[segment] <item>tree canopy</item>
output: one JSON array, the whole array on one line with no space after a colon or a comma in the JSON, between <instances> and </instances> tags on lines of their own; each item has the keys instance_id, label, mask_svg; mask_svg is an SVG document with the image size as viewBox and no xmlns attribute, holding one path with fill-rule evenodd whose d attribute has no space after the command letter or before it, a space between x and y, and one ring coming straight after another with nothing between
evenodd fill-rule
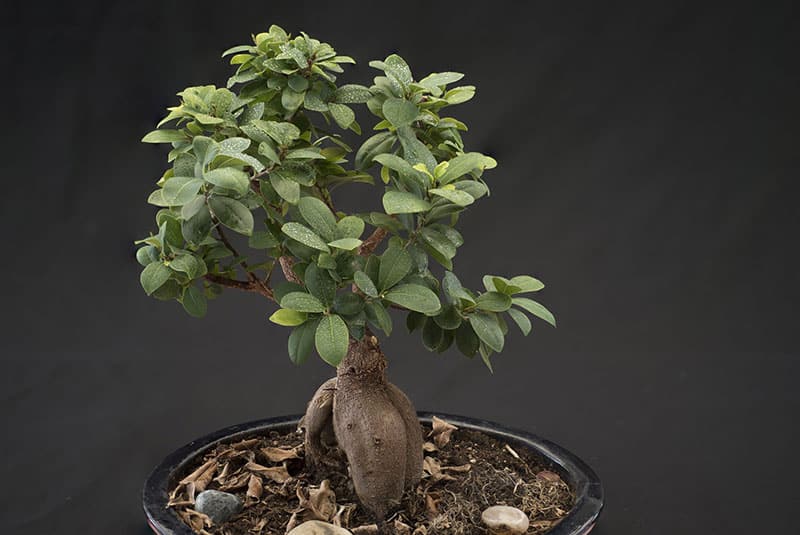
<instances>
[{"instance_id":1,"label":"tree canopy","mask_svg":"<svg viewBox=\"0 0 800 535\"><path fill-rule=\"evenodd\" d=\"M158 232L138 241L137 261L144 267L140 280L146 293L160 300L177 300L191 316L204 317L208 302L226 287L257 292L279 305L269 320L292 329L287 348L293 363L303 363L315 349L321 358L335 367L347 352L349 338L362 339L367 327L391 335L394 325L389 309L405 310L408 331L421 331L424 347L440 353L454 345L469 358L479 354L491 370L490 355L503 349L509 316L526 336L532 328L528 313L555 326L555 318L542 304L520 295L541 290L545 286L533 276L484 276L482 292L465 288L453 272L453 261L464 240L456 228L460 214L490 193L482 174L497 165L495 159L477 152L466 152L461 134L467 125L443 113L475 96L474 85L448 87L464 78L459 72L438 72L416 80L406 62L397 54L368 64L380 72L370 88L354 84L337 85L337 77L354 59L303 33L294 38L276 25L267 31L253 36L253 43L234 47L223 53L237 69L224 89L211 85L186 88L178 94L180 101L142 142L170 144L169 165L147 202L160 208L156 215ZM382 212L345 213L334 208L331 190L358 182L383 187ZM378 122L355 152L341 139L341 129L362 134L352 106L364 104ZM241 254L231 233L246 236L248 250ZM275 284L272 276L277 269L286 280Z\"/></svg>"}]
</instances>

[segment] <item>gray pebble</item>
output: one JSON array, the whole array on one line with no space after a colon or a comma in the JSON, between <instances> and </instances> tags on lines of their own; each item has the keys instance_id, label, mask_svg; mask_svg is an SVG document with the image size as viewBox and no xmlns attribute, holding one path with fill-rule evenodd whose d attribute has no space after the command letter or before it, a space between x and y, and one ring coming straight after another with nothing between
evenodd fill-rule
<instances>
[{"instance_id":1,"label":"gray pebble","mask_svg":"<svg viewBox=\"0 0 800 535\"><path fill-rule=\"evenodd\" d=\"M206 490L197 495L195 503L195 510L208 515L215 525L222 524L232 516L240 511L242 507L242 502L238 497L232 494L215 490Z\"/></svg>"}]
</instances>

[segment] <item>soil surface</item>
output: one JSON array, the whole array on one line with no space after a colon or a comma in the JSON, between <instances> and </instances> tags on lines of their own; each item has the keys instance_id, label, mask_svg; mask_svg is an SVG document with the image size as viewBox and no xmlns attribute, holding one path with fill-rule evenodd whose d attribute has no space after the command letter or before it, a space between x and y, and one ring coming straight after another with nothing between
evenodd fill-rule
<instances>
[{"instance_id":1,"label":"soil surface","mask_svg":"<svg viewBox=\"0 0 800 535\"><path fill-rule=\"evenodd\" d=\"M360 505L347 474L346 463L342 460L314 473L308 473L303 460L303 437L301 432L273 432L266 435L256 435L240 441L218 445L178 476L184 479L174 481L169 504L196 533L219 535L284 535L290 528L307 520L317 519L340 525L358 534L376 533L374 520ZM487 533L480 520L481 512L491 505L510 505L525 511L531 522L528 534L545 533L565 516L574 504L574 495L560 477L532 453L497 440L479 432L457 429L442 420L435 419L433 427L425 425L425 458L423 478L417 486L406 491L400 507L388 516L388 523L398 535L481 535ZM239 496L244 504L242 511L221 525L213 525L207 517L193 509L194 497L205 489L223 490Z\"/></svg>"}]
</instances>

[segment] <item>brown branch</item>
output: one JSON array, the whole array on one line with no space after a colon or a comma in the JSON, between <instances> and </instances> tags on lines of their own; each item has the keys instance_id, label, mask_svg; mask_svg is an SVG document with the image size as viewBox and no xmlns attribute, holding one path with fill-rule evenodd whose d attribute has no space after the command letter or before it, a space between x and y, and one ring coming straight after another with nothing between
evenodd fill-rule
<instances>
[{"instance_id":1,"label":"brown branch","mask_svg":"<svg viewBox=\"0 0 800 535\"><path fill-rule=\"evenodd\" d=\"M359 255L366 256L372 253L375 249L388 234L388 232L385 228L378 227L362 244L359 248L358 253Z\"/></svg>"},{"instance_id":2,"label":"brown branch","mask_svg":"<svg viewBox=\"0 0 800 535\"><path fill-rule=\"evenodd\" d=\"M275 301L274 295L271 289L262 282L258 280L242 281L221 276L214 274L206 274L204 278L209 281L226 287L239 289L245 291L249 291L257 293L271 300Z\"/></svg>"},{"instance_id":3,"label":"brown branch","mask_svg":"<svg viewBox=\"0 0 800 535\"><path fill-rule=\"evenodd\" d=\"M301 281L294 272L293 269L294 262L292 258L285 255L281 255L278 260L285 278L287 281L299 284L303 284Z\"/></svg>"}]
</instances>

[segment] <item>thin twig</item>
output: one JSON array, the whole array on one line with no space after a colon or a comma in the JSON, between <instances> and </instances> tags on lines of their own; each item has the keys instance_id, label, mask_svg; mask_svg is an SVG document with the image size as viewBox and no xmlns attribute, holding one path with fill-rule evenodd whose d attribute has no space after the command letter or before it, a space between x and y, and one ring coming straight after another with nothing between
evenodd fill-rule
<instances>
[{"instance_id":1,"label":"thin twig","mask_svg":"<svg viewBox=\"0 0 800 535\"><path fill-rule=\"evenodd\" d=\"M227 287L239 289L244 291L248 291L260 294L269 299L275 301L274 295L271 289L261 281L257 279L256 280L244 281L229 278L214 274L205 274L205 279L216 284Z\"/></svg>"}]
</instances>

